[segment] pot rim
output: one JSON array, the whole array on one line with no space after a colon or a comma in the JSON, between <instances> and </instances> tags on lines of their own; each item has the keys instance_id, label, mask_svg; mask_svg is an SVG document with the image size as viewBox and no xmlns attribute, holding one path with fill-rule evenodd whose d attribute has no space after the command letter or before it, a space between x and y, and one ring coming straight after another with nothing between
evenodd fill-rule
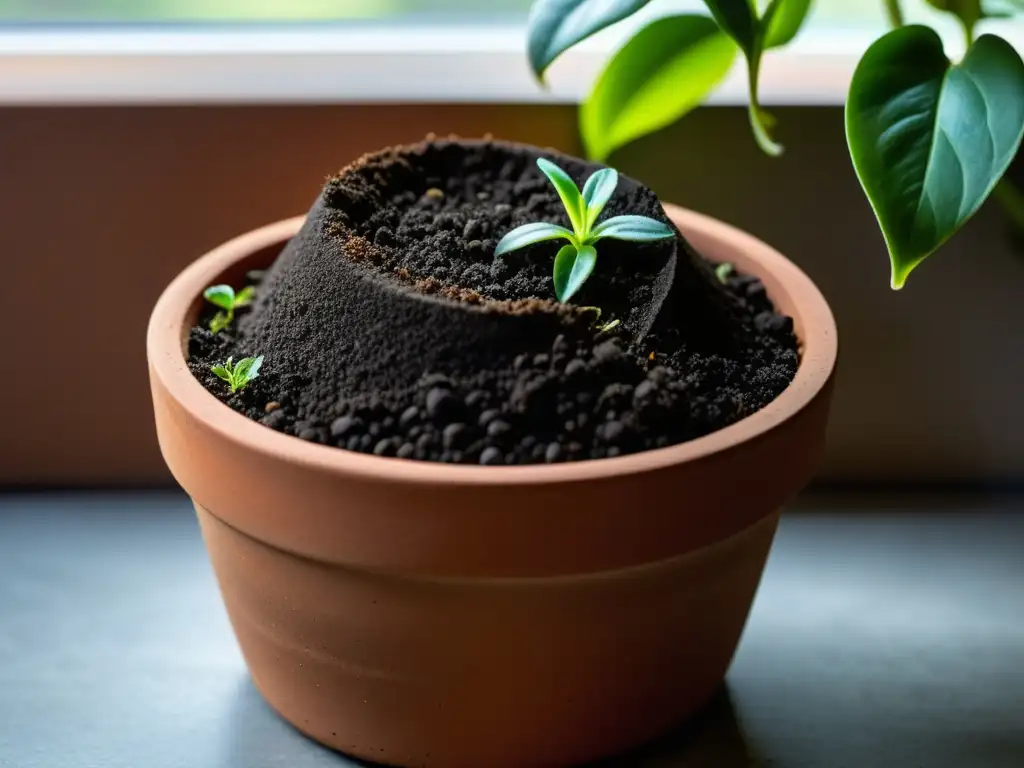
<instances>
[{"instance_id":1,"label":"pot rim","mask_svg":"<svg viewBox=\"0 0 1024 768\"><path fill-rule=\"evenodd\" d=\"M186 363L188 320L204 289L237 262L258 251L284 244L299 230L306 216L284 219L233 238L193 262L167 286L153 309L147 332L147 353L151 370L178 404L191 416L226 439L251 451L314 471L400 484L482 486L505 485L549 485L639 474L712 457L776 429L811 403L832 377L838 351L836 322L823 295L803 271L770 246L742 230L708 216L668 204L664 205L669 216L700 253L699 242L726 242L736 268L761 277L774 304L792 316L802 351L796 377L778 397L762 409L729 426L683 443L619 457L542 465L492 467L448 464L375 456L308 442L258 423L224 405L193 376Z\"/></svg>"}]
</instances>

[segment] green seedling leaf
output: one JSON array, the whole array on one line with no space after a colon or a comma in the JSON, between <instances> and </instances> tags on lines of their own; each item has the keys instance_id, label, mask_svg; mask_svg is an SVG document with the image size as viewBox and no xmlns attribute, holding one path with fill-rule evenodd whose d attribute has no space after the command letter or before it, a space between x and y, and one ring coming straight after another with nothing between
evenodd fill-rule
<instances>
[{"instance_id":1,"label":"green seedling leaf","mask_svg":"<svg viewBox=\"0 0 1024 768\"><path fill-rule=\"evenodd\" d=\"M214 333L218 333L228 326L232 319L229 314L219 310L210 321L209 326L210 331Z\"/></svg>"},{"instance_id":2,"label":"green seedling leaf","mask_svg":"<svg viewBox=\"0 0 1024 768\"><path fill-rule=\"evenodd\" d=\"M603 238L609 238L637 242L645 242L674 237L675 233L670 227L659 221L646 217L634 215L623 215L610 218L598 225L590 234L589 241L594 242Z\"/></svg>"},{"instance_id":3,"label":"green seedling leaf","mask_svg":"<svg viewBox=\"0 0 1024 768\"><path fill-rule=\"evenodd\" d=\"M585 228L585 215L582 195L575 183L567 173L552 162L544 158L538 158L536 162L538 166L551 182L555 188L564 206L575 233L580 236Z\"/></svg>"},{"instance_id":4,"label":"green seedling leaf","mask_svg":"<svg viewBox=\"0 0 1024 768\"><path fill-rule=\"evenodd\" d=\"M764 38L763 49L767 50L786 45L796 37L806 20L814 0L776 0L769 7L762 20L762 26L764 30Z\"/></svg>"},{"instance_id":5,"label":"green seedling leaf","mask_svg":"<svg viewBox=\"0 0 1024 768\"><path fill-rule=\"evenodd\" d=\"M233 304L234 308L236 308L249 305L253 300L255 295L255 290L254 286L247 286L240 291L235 297Z\"/></svg>"},{"instance_id":6,"label":"green seedling leaf","mask_svg":"<svg viewBox=\"0 0 1024 768\"><path fill-rule=\"evenodd\" d=\"M912 270L954 234L975 213L999 181L1018 150L1024 130L1024 63L1010 44L992 35L981 36L969 49L962 63L953 66L945 56L940 36L925 26L906 26L889 33L868 48L854 75L846 108L847 139L856 172L877 217L890 253L892 288L901 289Z\"/></svg>"},{"instance_id":7,"label":"green seedling leaf","mask_svg":"<svg viewBox=\"0 0 1024 768\"><path fill-rule=\"evenodd\" d=\"M211 303L224 310L229 311L233 309L235 305L235 293L232 287L228 285L215 285L208 288L204 291L204 298Z\"/></svg>"},{"instance_id":8,"label":"green seedling leaf","mask_svg":"<svg viewBox=\"0 0 1024 768\"><path fill-rule=\"evenodd\" d=\"M231 374L227 367L219 365L212 366L211 371L218 377L228 382L231 382ZM231 366L231 358L229 358L227 362L227 366Z\"/></svg>"},{"instance_id":9,"label":"green seedling leaf","mask_svg":"<svg viewBox=\"0 0 1024 768\"><path fill-rule=\"evenodd\" d=\"M531 67L538 79L542 79L546 70L558 56L579 42L597 32L628 17L647 4L650 0L535 0L530 10L528 21L528 55Z\"/></svg>"},{"instance_id":10,"label":"green seedling leaf","mask_svg":"<svg viewBox=\"0 0 1024 768\"><path fill-rule=\"evenodd\" d=\"M715 274L717 279L724 284L735 269L732 264L726 262L718 265L715 269Z\"/></svg>"},{"instance_id":11,"label":"green seedling leaf","mask_svg":"<svg viewBox=\"0 0 1024 768\"><path fill-rule=\"evenodd\" d=\"M643 136L670 125L704 101L732 68L738 50L736 44L707 15L683 14L658 19L643 27L613 56L597 79L590 93L580 107L580 128L587 154L592 159L603 160L617 149Z\"/></svg>"},{"instance_id":12,"label":"green seedling leaf","mask_svg":"<svg viewBox=\"0 0 1024 768\"><path fill-rule=\"evenodd\" d=\"M614 169L604 168L593 173L586 182L582 194L586 212L585 221L585 229L589 231L612 195L618 183L618 173Z\"/></svg>"},{"instance_id":13,"label":"green seedling leaf","mask_svg":"<svg viewBox=\"0 0 1024 768\"><path fill-rule=\"evenodd\" d=\"M553 269L553 280L556 297L561 303L567 300L566 292L577 255L577 248L570 244L561 247L555 257Z\"/></svg>"},{"instance_id":14,"label":"green seedling leaf","mask_svg":"<svg viewBox=\"0 0 1024 768\"><path fill-rule=\"evenodd\" d=\"M495 249L496 256L540 242L562 238L572 240L574 236L571 231L561 226L540 222L523 225L512 230L502 237Z\"/></svg>"},{"instance_id":15,"label":"green seedling leaf","mask_svg":"<svg viewBox=\"0 0 1024 768\"><path fill-rule=\"evenodd\" d=\"M234 375L237 389L240 389L256 378L262 365L263 360L263 356L253 357L241 359L236 367Z\"/></svg>"},{"instance_id":16,"label":"green seedling leaf","mask_svg":"<svg viewBox=\"0 0 1024 768\"><path fill-rule=\"evenodd\" d=\"M598 333L605 333L610 331L617 327L621 324L621 319L615 319L597 327Z\"/></svg>"},{"instance_id":17,"label":"green seedling leaf","mask_svg":"<svg viewBox=\"0 0 1024 768\"><path fill-rule=\"evenodd\" d=\"M597 255L595 249L591 246L584 246L578 249L572 245L562 247L556 256L554 268L554 281L556 295L559 301L566 302L576 294L594 270Z\"/></svg>"}]
</instances>

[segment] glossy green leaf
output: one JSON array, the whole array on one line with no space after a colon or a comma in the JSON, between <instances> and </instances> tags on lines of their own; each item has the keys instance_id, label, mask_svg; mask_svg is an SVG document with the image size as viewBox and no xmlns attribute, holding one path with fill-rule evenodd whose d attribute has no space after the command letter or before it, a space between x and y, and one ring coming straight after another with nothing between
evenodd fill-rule
<instances>
[{"instance_id":1,"label":"glossy green leaf","mask_svg":"<svg viewBox=\"0 0 1024 768\"><path fill-rule=\"evenodd\" d=\"M585 230L589 230L593 225L617 187L618 181L618 173L614 169L605 168L597 171L590 176L584 186L582 193L586 215L585 220Z\"/></svg>"},{"instance_id":2,"label":"glossy green leaf","mask_svg":"<svg viewBox=\"0 0 1024 768\"><path fill-rule=\"evenodd\" d=\"M512 230L502 237L495 249L496 256L540 242L561 238L572 239L574 234L569 230L557 225L540 222L523 225Z\"/></svg>"},{"instance_id":3,"label":"glossy green leaf","mask_svg":"<svg viewBox=\"0 0 1024 768\"><path fill-rule=\"evenodd\" d=\"M760 35L758 18L752 0L705 0L705 4L713 17L723 31L736 41L743 51L749 56L753 54L758 46Z\"/></svg>"},{"instance_id":4,"label":"glossy green leaf","mask_svg":"<svg viewBox=\"0 0 1024 768\"><path fill-rule=\"evenodd\" d=\"M608 62L580 109L580 127L587 153L592 159L603 160L615 150L638 138L670 125L704 101L731 69L737 53L737 46L707 15L683 14L658 19L640 29Z\"/></svg>"},{"instance_id":5,"label":"glossy green leaf","mask_svg":"<svg viewBox=\"0 0 1024 768\"><path fill-rule=\"evenodd\" d=\"M600 224L592 231L590 239L593 242L603 238L609 238L637 242L646 242L674 237L675 233L670 227L662 222L646 217L634 215L624 215L610 218Z\"/></svg>"},{"instance_id":6,"label":"glossy green leaf","mask_svg":"<svg viewBox=\"0 0 1024 768\"><path fill-rule=\"evenodd\" d=\"M230 310L234 307L235 297L235 293L232 287L228 285L215 285L208 288L204 291L204 298L211 303L225 310Z\"/></svg>"},{"instance_id":7,"label":"glossy green leaf","mask_svg":"<svg viewBox=\"0 0 1024 768\"><path fill-rule=\"evenodd\" d=\"M949 238L979 209L1012 161L1024 133L1024 63L1008 42L988 34L975 41L960 64L952 66L944 54L941 38L926 26L907 26L888 33L869 48L855 71L846 109L847 139L857 174L878 219L890 253L893 288L901 288L910 272Z\"/></svg>"},{"instance_id":8,"label":"glossy green leaf","mask_svg":"<svg viewBox=\"0 0 1024 768\"><path fill-rule=\"evenodd\" d=\"M647 4L650 0L535 0L530 10L528 21L528 55L532 69L538 78L542 78L545 71L558 56L580 41L601 30L628 17Z\"/></svg>"},{"instance_id":9,"label":"glossy green leaf","mask_svg":"<svg viewBox=\"0 0 1024 768\"><path fill-rule=\"evenodd\" d=\"M563 247L556 256L554 268L554 284L556 296L560 302L566 302L575 295L593 272L596 262L596 250L591 246L583 246L577 250L573 245Z\"/></svg>"},{"instance_id":10,"label":"glossy green leaf","mask_svg":"<svg viewBox=\"0 0 1024 768\"><path fill-rule=\"evenodd\" d=\"M581 234L584 228L585 218L582 195L575 183L564 170L552 162L544 158L538 158L536 162L538 166L551 182L555 188L565 208L573 228L577 234Z\"/></svg>"},{"instance_id":11,"label":"glossy green leaf","mask_svg":"<svg viewBox=\"0 0 1024 768\"><path fill-rule=\"evenodd\" d=\"M231 380L231 374L224 366L216 365L211 368L211 371L217 376L223 380L230 382ZM228 363L230 366L230 357Z\"/></svg>"},{"instance_id":12,"label":"glossy green leaf","mask_svg":"<svg viewBox=\"0 0 1024 768\"><path fill-rule=\"evenodd\" d=\"M234 298L233 306L236 308L246 306L251 303L255 295L255 290L254 286L247 286L240 291Z\"/></svg>"},{"instance_id":13,"label":"glossy green leaf","mask_svg":"<svg viewBox=\"0 0 1024 768\"><path fill-rule=\"evenodd\" d=\"M764 32L763 50L767 50L786 45L796 37L803 25L813 4L813 0L775 0L769 7L762 19L762 25Z\"/></svg>"}]
</instances>

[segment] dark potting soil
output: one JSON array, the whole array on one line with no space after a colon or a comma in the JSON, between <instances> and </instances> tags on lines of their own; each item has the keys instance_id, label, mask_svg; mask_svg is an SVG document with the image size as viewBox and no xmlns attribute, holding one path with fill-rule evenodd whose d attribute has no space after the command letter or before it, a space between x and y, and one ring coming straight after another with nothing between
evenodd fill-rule
<instances>
[{"instance_id":1,"label":"dark potting soil","mask_svg":"<svg viewBox=\"0 0 1024 768\"><path fill-rule=\"evenodd\" d=\"M595 273L569 307L554 304L550 267L560 243L544 243L497 258L492 253L499 238L511 228L534 220L567 224L560 200L534 163L540 154L563 166L580 185L598 167L554 152L498 142L431 141L365 157L329 180L304 229L266 272L249 273L257 298L252 306L238 310L233 327L214 335L205 328L214 308L204 313L189 339L190 369L211 392L234 409L268 426L310 441L383 456L484 465L543 463L610 457L674 444L715 431L764 407L782 392L795 375L799 356L790 318L776 313L759 279L733 274L721 285L710 267L682 239L646 245L602 240ZM624 176L603 217L630 212L666 220L653 192ZM229 357L265 354L261 375L235 396L209 369ZM622 320L612 332L599 332L586 305L602 307L602 321Z\"/></svg>"}]
</instances>

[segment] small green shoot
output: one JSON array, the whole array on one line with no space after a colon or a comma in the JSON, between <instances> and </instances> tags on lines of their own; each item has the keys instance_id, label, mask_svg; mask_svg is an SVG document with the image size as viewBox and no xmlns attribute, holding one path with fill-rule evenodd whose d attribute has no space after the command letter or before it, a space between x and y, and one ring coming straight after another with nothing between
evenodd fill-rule
<instances>
[{"instance_id":1,"label":"small green shoot","mask_svg":"<svg viewBox=\"0 0 1024 768\"><path fill-rule=\"evenodd\" d=\"M499 242L495 251L496 256L544 241L562 239L570 242L559 250L554 261L553 278L556 297L561 302L566 302L577 293L593 272L598 256L593 244L604 238L636 242L646 242L674 237L675 233L669 226L657 220L637 215L614 216L597 225L597 219L618 185L618 174L614 169L606 168L597 171L586 181L582 193L567 173L555 164L543 158L538 158L537 165L554 186L565 208L572 230L554 224L539 222L523 225L507 233Z\"/></svg>"},{"instance_id":2,"label":"small green shoot","mask_svg":"<svg viewBox=\"0 0 1024 768\"><path fill-rule=\"evenodd\" d=\"M236 364L232 364L232 357L228 358L224 364L212 366L211 371L217 376L229 384L231 392L235 393L242 389L250 382L257 377L263 362L263 356L243 358Z\"/></svg>"},{"instance_id":3,"label":"small green shoot","mask_svg":"<svg viewBox=\"0 0 1024 768\"><path fill-rule=\"evenodd\" d=\"M214 285L204 290L204 298L208 301L221 309L210 322L209 328L213 333L217 333L227 327L234 320L234 311L238 308L250 304L254 297L254 288L250 286L244 288L236 294L233 288L228 285Z\"/></svg>"},{"instance_id":4,"label":"small green shoot","mask_svg":"<svg viewBox=\"0 0 1024 768\"><path fill-rule=\"evenodd\" d=\"M715 267L715 274L720 283L724 284L734 271L734 266L730 263L724 262Z\"/></svg>"},{"instance_id":5,"label":"small green shoot","mask_svg":"<svg viewBox=\"0 0 1024 768\"><path fill-rule=\"evenodd\" d=\"M618 327L621 323L621 319L615 319L605 323L597 326L598 333L605 333L610 331Z\"/></svg>"}]
</instances>

